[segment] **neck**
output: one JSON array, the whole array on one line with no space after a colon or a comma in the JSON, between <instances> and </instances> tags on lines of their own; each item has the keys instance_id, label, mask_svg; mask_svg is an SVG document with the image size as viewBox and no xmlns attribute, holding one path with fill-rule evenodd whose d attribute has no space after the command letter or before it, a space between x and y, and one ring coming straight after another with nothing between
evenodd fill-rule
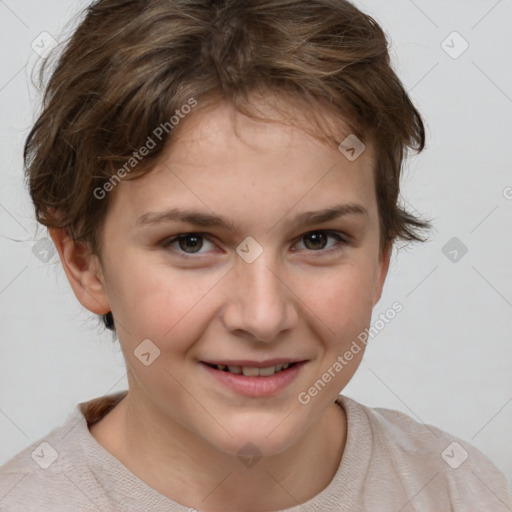
<instances>
[{"instance_id":1,"label":"neck","mask_svg":"<svg viewBox=\"0 0 512 512\"><path fill-rule=\"evenodd\" d=\"M290 508L306 502L321 492L332 480L339 466L346 439L346 423L344 411L338 404L332 404L316 422L310 426L298 441L279 454L263 457L253 464L246 458L243 462L238 456L220 451L199 436L164 415L150 402L142 399L138 392L131 389L126 398L101 420L90 428L91 433L99 443L133 473L152 488L176 502L199 510L231 512L246 509L249 502L253 511L264 511Z\"/></svg>"}]
</instances>

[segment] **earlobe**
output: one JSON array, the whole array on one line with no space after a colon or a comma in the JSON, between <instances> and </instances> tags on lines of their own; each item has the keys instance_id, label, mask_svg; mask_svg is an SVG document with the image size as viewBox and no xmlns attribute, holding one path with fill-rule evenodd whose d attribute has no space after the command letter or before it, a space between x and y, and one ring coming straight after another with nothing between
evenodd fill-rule
<instances>
[{"instance_id":1,"label":"earlobe","mask_svg":"<svg viewBox=\"0 0 512 512\"><path fill-rule=\"evenodd\" d=\"M103 275L101 271L101 266L96 256L90 253L87 246L83 243L79 242L75 242L64 228L49 228L49 233L57 249L64 270L75 295L81 304L90 311L97 314L105 314L111 310L106 293Z\"/></svg>"}]
</instances>

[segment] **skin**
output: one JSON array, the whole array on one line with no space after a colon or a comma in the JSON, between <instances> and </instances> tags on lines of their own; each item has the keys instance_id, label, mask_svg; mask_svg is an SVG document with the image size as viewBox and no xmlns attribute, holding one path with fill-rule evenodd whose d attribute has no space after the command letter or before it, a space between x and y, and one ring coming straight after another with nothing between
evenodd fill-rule
<instances>
[{"instance_id":1,"label":"skin","mask_svg":"<svg viewBox=\"0 0 512 512\"><path fill-rule=\"evenodd\" d=\"M101 236L101 260L80 247L76 248L63 230L50 230L73 290L84 307L99 315L112 310L128 371L129 394L123 401L89 430L96 440L148 485L177 502L204 511L267 511L292 507L310 500L330 483L340 464L347 433L345 412L334 401L356 371L365 350L361 350L306 406L300 403L297 396L312 386L370 323L372 308L379 301L389 265L390 249L379 253L379 225L373 173L374 160L371 143L360 157L351 163L342 153L292 126L253 121L222 102L206 110L199 109L189 116L159 164L142 179L121 183L111 192L112 200ZM263 360L275 357L309 360L292 383L272 397L245 397L217 382L200 364L199 360L240 359ZM138 217L172 207L184 207L225 217L237 225L235 230L177 222L137 226ZM350 214L321 224L305 225L292 222L296 214L320 210L342 203L358 203L367 210L367 215ZM143 339L149 339L160 349L160 356L146 367L133 353ZM248 264L235 250L250 235L264 250L254 262ZM236 453L250 441L263 457L251 468L242 463ZM184 233L206 233L197 246L190 239L164 247L161 243ZM322 230L338 232L350 241L344 244L330 234L316 239L310 234Z\"/></svg>"}]
</instances>

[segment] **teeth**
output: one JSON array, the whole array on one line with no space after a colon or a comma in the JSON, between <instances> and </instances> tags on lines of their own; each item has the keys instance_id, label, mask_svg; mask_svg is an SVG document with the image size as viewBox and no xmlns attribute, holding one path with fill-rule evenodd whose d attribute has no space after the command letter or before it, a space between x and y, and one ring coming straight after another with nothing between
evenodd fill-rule
<instances>
[{"instance_id":1,"label":"teeth","mask_svg":"<svg viewBox=\"0 0 512 512\"><path fill-rule=\"evenodd\" d=\"M245 376L262 376L264 377L274 375L274 374L286 369L290 366L290 362L285 364L277 364L279 365L263 368L246 367L232 366L228 366L220 364L215 366L218 370L227 371L234 374L242 374Z\"/></svg>"},{"instance_id":2,"label":"teeth","mask_svg":"<svg viewBox=\"0 0 512 512\"><path fill-rule=\"evenodd\" d=\"M243 375L248 376L259 376L259 374L260 370L258 368L244 367L243 366L242 371Z\"/></svg>"}]
</instances>

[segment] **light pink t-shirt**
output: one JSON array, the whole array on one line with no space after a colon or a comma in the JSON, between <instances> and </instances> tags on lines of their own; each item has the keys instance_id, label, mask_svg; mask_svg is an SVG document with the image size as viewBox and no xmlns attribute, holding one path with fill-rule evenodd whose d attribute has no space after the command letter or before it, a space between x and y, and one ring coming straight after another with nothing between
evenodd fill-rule
<instances>
[{"instance_id":1,"label":"light pink t-shirt","mask_svg":"<svg viewBox=\"0 0 512 512\"><path fill-rule=\"evenodd\" d=\"M347 440L340 465L333 479L326 488L309 501L286 510L286 512L502 512L512 512L512 494L503 474L476 448L434 427L421 424L401 412L365 406L341 394L336 403L344 408L347 419ZM148 486L101 446L90 434L88 426L101 418L125 396L126 391L78 405L64 424L27 448L0 468L0 512L65 512L100 511L143 512L164 511L189 512L196 509L175 502Z\"/></svg>"}]
</instances>

